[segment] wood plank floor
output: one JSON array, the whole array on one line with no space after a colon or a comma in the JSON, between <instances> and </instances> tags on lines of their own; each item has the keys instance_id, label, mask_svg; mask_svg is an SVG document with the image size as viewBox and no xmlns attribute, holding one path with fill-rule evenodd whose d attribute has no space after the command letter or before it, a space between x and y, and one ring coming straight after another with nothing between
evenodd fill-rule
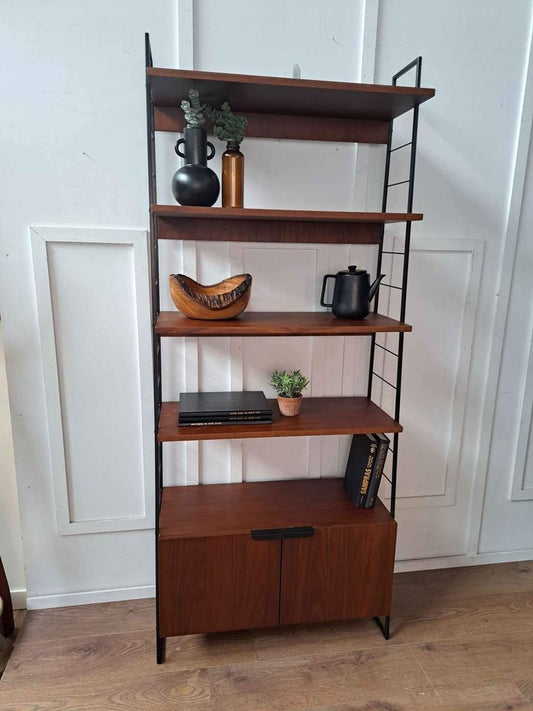
<instances>
[{"instance_id":1,"label":"wood plank floor","mask_svg":"<svg viewBox=\"0 0 533 711\"><path fill-rule=\"evenodd\" d=\"M232 711L476 711L533 710L533 562L400 574L396 576L392 639L386 643L372 621L363 621L168 639L166 664L155 665L153 599L28 612L0 684L0 710L5 711L101 711L105 710Z\"/></svg>"}]
</instances>

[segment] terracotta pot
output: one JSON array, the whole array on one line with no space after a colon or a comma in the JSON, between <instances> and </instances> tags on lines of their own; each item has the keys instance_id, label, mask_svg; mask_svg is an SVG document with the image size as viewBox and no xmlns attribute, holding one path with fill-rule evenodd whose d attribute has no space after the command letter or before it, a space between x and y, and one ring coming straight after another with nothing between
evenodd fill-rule
<instances>
[{"instance_id":1,"label":"terracotta pot","mask_svg":"<svg viewBox=\"0 0 533 711\"><path fill-rule=\"evenodd\" d=\"M302 396L297 397L293 398L288 398L277 395L278 404L281 415L286 416L295 416L299 414L301 406Z\"/></svg>"}]
</instances>

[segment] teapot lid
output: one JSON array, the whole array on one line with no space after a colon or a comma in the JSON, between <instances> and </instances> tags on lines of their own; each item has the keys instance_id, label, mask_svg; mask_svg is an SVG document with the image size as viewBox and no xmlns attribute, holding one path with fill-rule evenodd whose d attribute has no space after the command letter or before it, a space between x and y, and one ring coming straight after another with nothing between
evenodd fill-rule
<instances>
[{"instance_id":1,"label":"teapot lid","mask_svg":"<svg viewBox=\"0 0 533 711\"><path fill-rule=\"evenodd\" d=\"M352 276L356 276L368 273L365 269L359 269L354 265L349 265L347 270L343 270L338 272L339 275L344 274L350 275Z\"/></svg>"}]
</instances>

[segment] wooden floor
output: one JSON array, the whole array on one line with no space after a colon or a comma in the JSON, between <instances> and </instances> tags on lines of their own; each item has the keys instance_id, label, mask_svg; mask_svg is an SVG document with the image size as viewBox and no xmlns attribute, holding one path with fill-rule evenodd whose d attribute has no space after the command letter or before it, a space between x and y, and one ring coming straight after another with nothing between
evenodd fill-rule
<instances>
[{"instance_id":1,"label":"wooden floor","mask_svg":"<svg viewBox=\"0 0 533 711\"><path fill-rule=\"evenodd\" d=\"M506 564L396 575L392 640L386 643L372 621L363 621L226 634L168 639L166 665L155 665L153 600L145 600L28 612L0 686L0 710L5 711L92 710L263 711L466 711L533 710L533 563Z\"/></svg>"}]
</instances>

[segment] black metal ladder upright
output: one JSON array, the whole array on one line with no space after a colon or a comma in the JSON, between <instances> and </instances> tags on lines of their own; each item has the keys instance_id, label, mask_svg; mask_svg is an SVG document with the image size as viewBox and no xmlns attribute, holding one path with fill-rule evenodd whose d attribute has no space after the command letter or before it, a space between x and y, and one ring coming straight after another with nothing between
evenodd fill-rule
<instances>
[{"instance_id":1,"label":"black metal ladder upright","mask_svg":"<svg viewBox=\"0 0 533 711\"><path fill-rule=\"evenodd\" d=\"M413 205L417 142L419 106L415 106L412 110L411 140L393 147L393 121L391 121L387 146L383 187L382 212L386 212L390 188L404 185L408 186L406 211L411 214ZM376 334L372 334L370 354L368 386L368 398L372 399L373 389L377 378L381 388L388 387L394 391L394 420L400 421L404 341L404 332L399 332L397 351L393 351L383 344L377 342ZM377 265L377 274L381 274L383 254L391 255L393 261L397 256L403 259L401 286L390 283L381 283L380 289L396 290L400 292L400 309L399 320L405 322L410 248L411 222L406 222L402 249L383 249L385 230L384 225L379 246ZM392 455L391 477L384 473L383 477L389 482L391 488L389 509L391 516L395 516L396 502L399 433L394 433L392 447L389 447ZM391 162L395 154L404 149L410 149L409 174L407 179L389 183ZM396 373L395 384L386 379L383 366L381 373L374 371L376 348L384 351L384 366L387 353L396 359ZM411 71L415 71L415 87L419 88L421 84L422 57L419 56L394 75L391 83L396 86L399 78ZM375 618L385 638L390 639L390 614L383 619ZM375 298L374 311L378 311L379 291Z\"/></svg>"}]
</instances>

